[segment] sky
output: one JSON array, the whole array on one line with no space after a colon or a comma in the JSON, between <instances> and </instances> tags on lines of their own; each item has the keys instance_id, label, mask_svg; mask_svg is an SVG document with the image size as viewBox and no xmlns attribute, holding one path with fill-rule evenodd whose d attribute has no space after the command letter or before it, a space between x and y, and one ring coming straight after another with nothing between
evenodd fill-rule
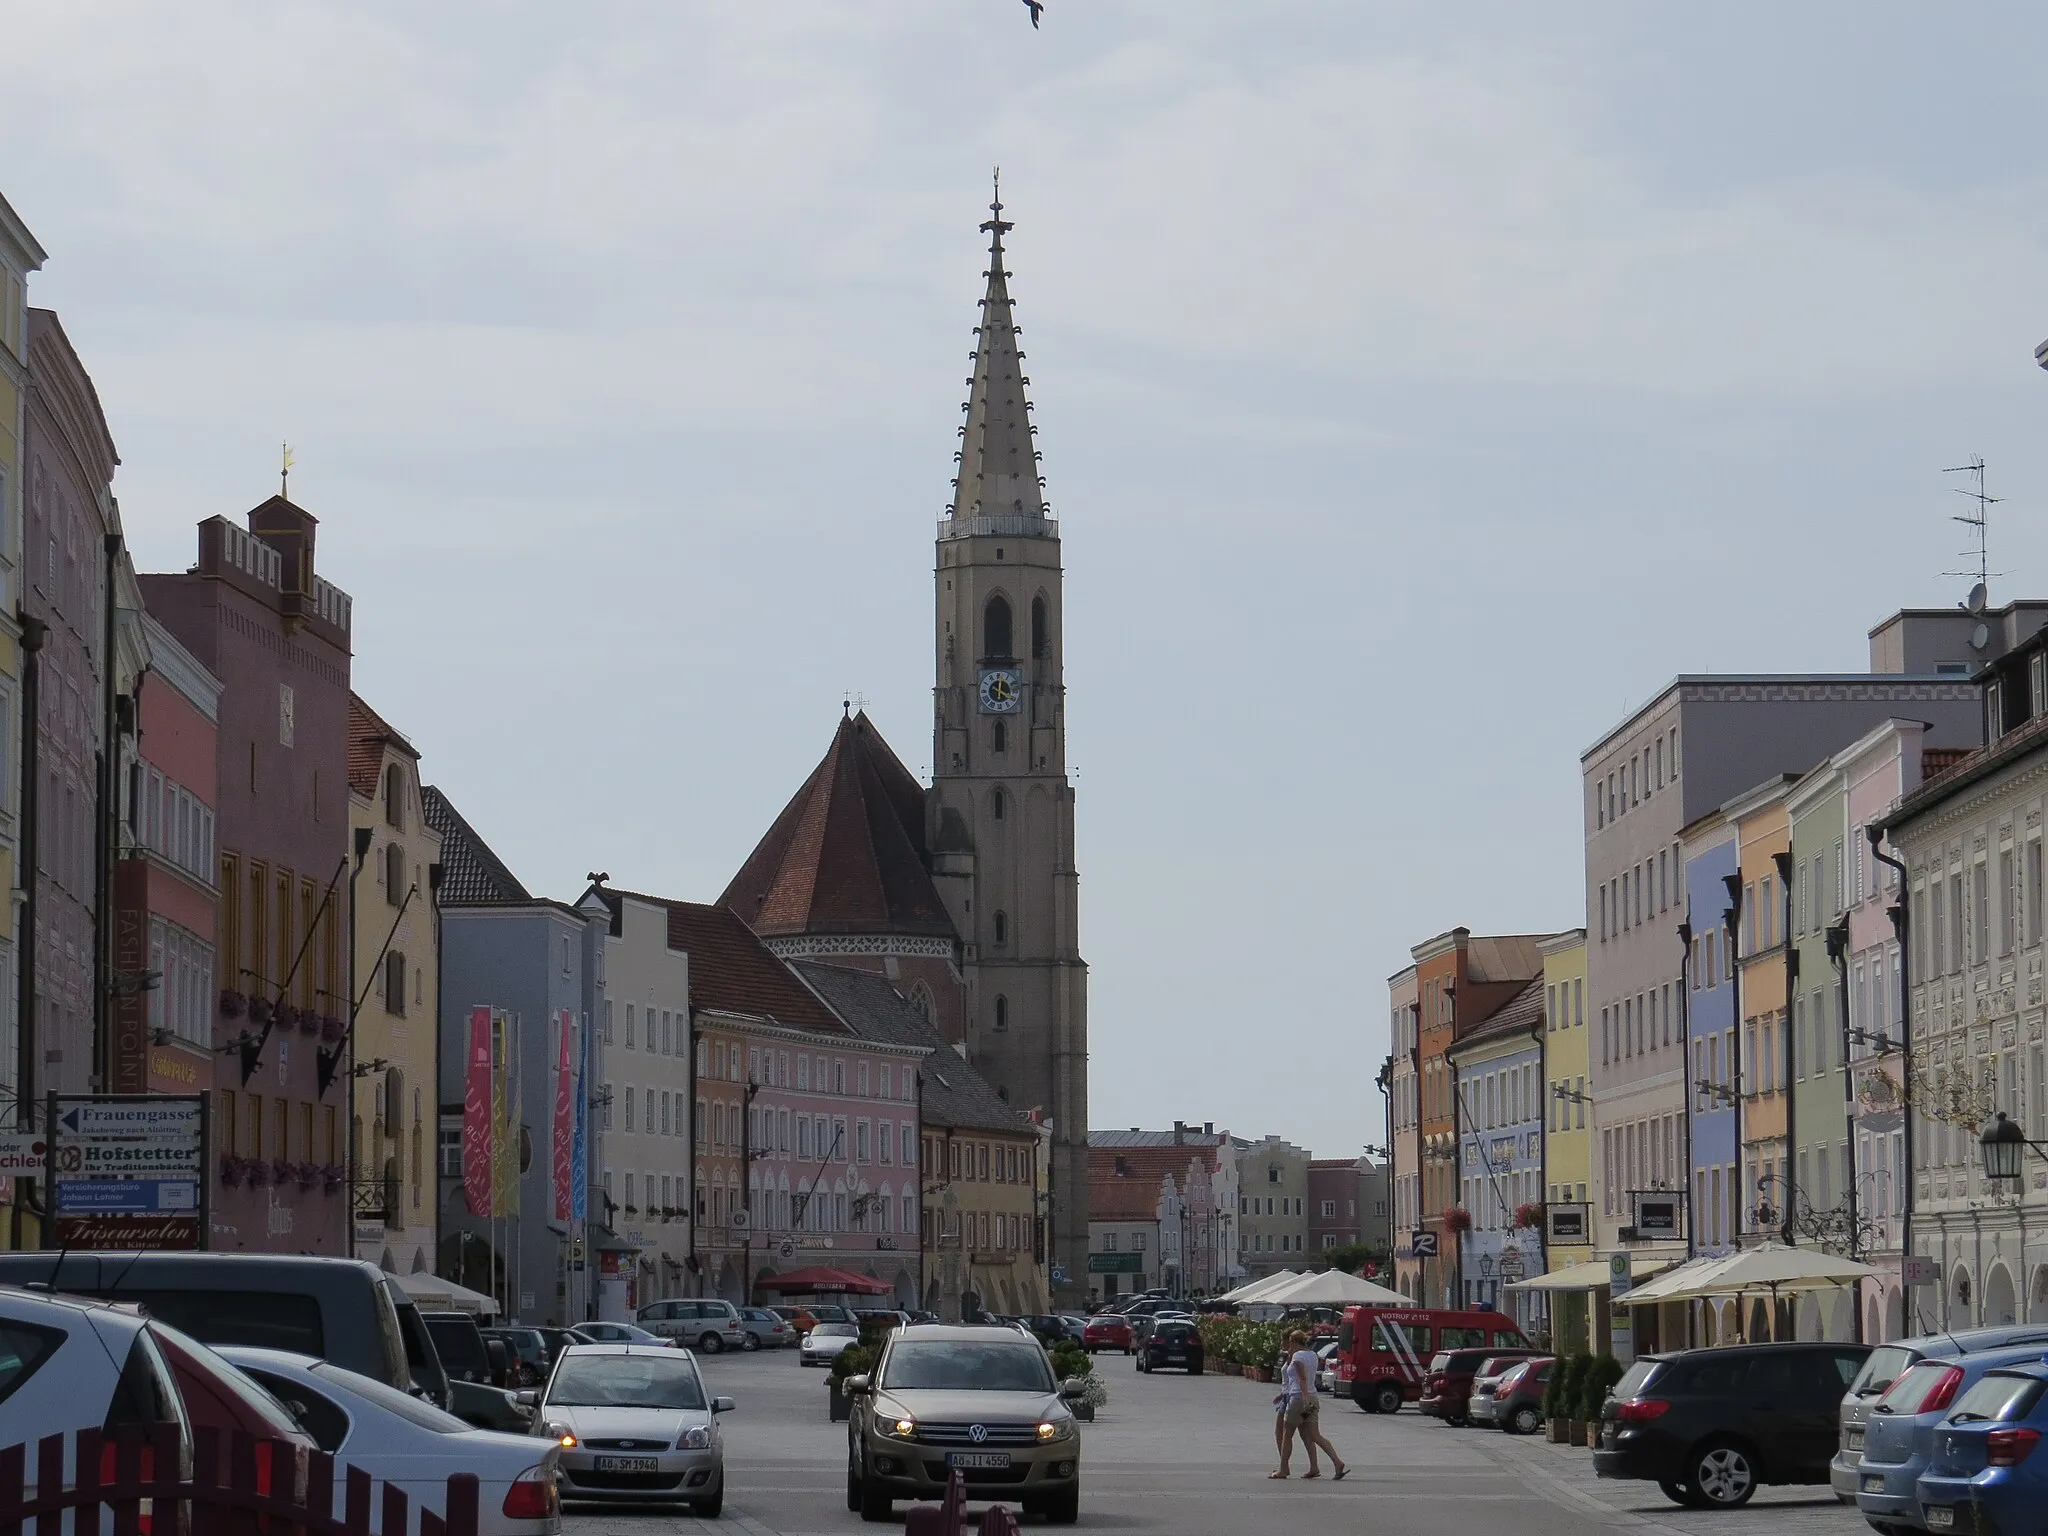
<instances>
[{"instance_id":1,"label":"sky","mask_svg":"<svg viewBox=\"0 0 2048 1536\"><path fill-rule=\"evenodd\" d=\"M2048 381L2031 356L2048 327L2048 222L2039 80L2048 13L2026 4L1365 4L1358 0L1049 0L1037 32L1019 0L584 3L34 0L11 10L0 70L0 188L51 254L30 299L56 310L95 380L122 458L116 489L139 568L184 569L203 517L240 515L275 489L280 443L294 446L293 497L321 518L319 568L355 596L355 684L532 890L573 898L590 869L664 896L712 900L827 746L844 698L858 695L912 771L929 773L933 528L946 503L982 271L990 168L1001 164L1015 295L1067 575L1067 674L1096 1126L1204 1121L1345 1156L1382 1139L1388 976L1441 930L1549 932L1585 921L1577 755L1679 671L1860 670L1869 628L1895 607L1959 602L1969 586L1953 464L1989 461L1993 600L2048 595Z\"/></svg>"}]
</instances>

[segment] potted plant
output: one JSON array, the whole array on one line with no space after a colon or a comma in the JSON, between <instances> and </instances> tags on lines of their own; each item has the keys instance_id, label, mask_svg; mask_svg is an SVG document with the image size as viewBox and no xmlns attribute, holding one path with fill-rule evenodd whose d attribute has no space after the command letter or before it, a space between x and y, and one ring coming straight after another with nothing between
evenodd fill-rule
<instances>
[{"instance_id":1,"label":"potted plant","mask_svg":"<svg viewBox=\"0 0 2048 1536\"><path fill-rule=\"evenodd\" d=\"M230 1188L235 1188L240 1186L246 1174L246 1170L243 1160L234 1154L224 1153L220 1159L220 1174L223 1185Z\"/></svg>"},{"instance_id":2,"label":"potted plant","mask_svg":"<svg viewBox=\"0 0 2048 1536\"><path fill-rule=\"evenodd\" d=\"M321 1165L307 1160L295 1166L295 1176L301 1189L311 1190L323 1181L324 1174Z\"/></svg>"},{"instance_id":3,"label":"potted plant","mask_svg":"<svg viewBox=\"0 0 2048 1536\"><path fill-rule=\"evenodd\" d=\"M344 1020L334 1015L326 1015L320 1019L320 1033L323 1040L329 1043L339 1042L345 1034L346 1024Z\"/></svg>"},{"instance_id":4,"label":"potted plant","mask_svg":"<svg viewBox=\"0 0 2048 1536\"><path fill-rule=\"evenodd\" d=\"M252 1023L259 1024L267 1023L271 1019L273 1010L270 1001L258 996L250 999L247 1006L247 1016Z\"/></svg>"},{"instance_id":5,"label":"potted plant","mask_svg":"<svg viewBox=\"0 0 2048 1536\"><path fill-rule=\"evenodd\" d=\"M1514 1224L1517 1229L1532 1230L1542 1227L1544 1218L1544 1205L1532 1202L1519 1205L1514 1212Z\"/></svg>"},{"instance_id":6,"label":"potted plant","mask_svg":"<svg viewBox=\"0 0 2048 1536\"><path fill-rule=\"evenodd\" d=\"M322 1016L310 1008L298 1010L296 1016L296 1023L301 1032L310 1035L319 1035L323 1027Z\"/></svg>"},{"instance_id":7,"label":"potted plant","mask_svg":"<svg viewBox=\"0 0 2048 1536\"><path fill-rule=\"evenodd\" d=\"M1612 1355L1601 1355L1591 1360L1586 1375L1581 1400L1585 1437L1579 1442L1589 1448L1597 1443L1602 1412L1605 1402L1625 1372L1617 1360Z\"/></svg>"},{"instance_id":8,"label":"potted plant","mask_svg":"<svg viewBox=\"0 0 2048 1536\"><path fill-rule=\"evenodd\" d=\"M246 1160L244 1166L244 1180L250 1188L266 1186L270 1183L271 1163L267 1160L259 1157Z\"/></svg>"},{"instance_id":9,"label":"potted plant","mask_svg":"<svg viewBox=\"0 0 2048 1536\"><path fill-rule=\"evenodd\" d=\"M248 1000L244 995L234 989L225 989L220 993L219 1010L222 1017L230 1019L241 1019L247 1010Z\"/></svg>"},{"instance_id":10,"label":"potted plant","mask_svg":"<svg viewBox=\"0 0 2048 1536\"><path fill-rule=\"evenodd\" d=\"M879 1352L863 1342L851 1345L834 1357L827 1374L829 1418L834 1422L844 1422L850 1417L851 1401L843 1390L843 1383L850 1375L867 1374L872 1370Z\"/></svg>"},{"instance_id":11,"label":"potted plant","mask_svg":"<svg viewBox=\"0 0 2048 1536\"><path fill-rule=\"evenodd\" d=\"M1442 1219L1446 1232L1455 1235L1461 1235L1472 1230L1473 1220L1470 1211L1463 1206L1453 1205L1444 1211Z\"/></svg>"},{"instance_id":12,"label":"potted plant","mask_svg":"<svg viewBox=\"0 0 2048 1536\"><path fill-rule=\"evenodd\" d=\"M1591 1359L1585 1355L1574 1355L1564 1363L1560 1386L1560 1405L1566 1420L1565 1444L1583 1445L1583 1417L1581 1409L1582 1394Z\"/></svg>"},{"instance_id":13,"label":"potted plant","mask_svg":"<svg viewBox=\"0 0 2048 1536\"><path fill-rule=\"evenodd\" d=\"M1107 1400L1107 1393L1092 1371L1092 1363L1084 1350L1070 1342L1063 1341L1053 1351L1051 1359L1056 1377L1063 1382L1069 1378L1081 1378L1089 1389L1085 1397L1069 1405L1075 1417L1085 1421L1094 1421L1096 1407Z\"/></svg>"}]
</instances>

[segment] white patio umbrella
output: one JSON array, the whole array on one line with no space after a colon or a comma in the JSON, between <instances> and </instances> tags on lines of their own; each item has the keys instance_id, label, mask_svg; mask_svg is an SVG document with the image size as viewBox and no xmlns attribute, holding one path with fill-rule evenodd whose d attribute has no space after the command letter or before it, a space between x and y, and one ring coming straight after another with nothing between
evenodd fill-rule
<instances>
[{"instance_id":1,"label":"white patio umbrella","mask_svg":"<svg viewBox=\"0 0 2048 1536\"><path fill-rule=\"evenodd\" d=\"M496 1300L487 1294L478 1292L441 1277L425 1273L414 1273L396 1277L398 1283L423 1309L460 1311L489 1316L501 1310Z\"/></svg>"},{"instance_id":2,"label":"white patio umbrella","mask_svg":"<svg viewBox=\"0 0 2048 1536\"><path fill-rule=\"evenodd\" d=\"M1301 1277L1302 1271L1283 1270L1273 1275L1249 1282L1225 1294L1219 1299L1236 1303L1257 1302L1269 1291Z\"/></svg>"},{"instance_id":3,"label":"white patio umbrella","mask_svg":"<svg viewBox=\"0 0 2048 1536\"><path fill-rule=\"evenodd\" d=\"M1412 1305L1410 1298L1371 1281L1339 1270L1302 1275L1283 1286L1265 1291L1256 1298L1257 1304L1287 1307L1326 1305Z\"/></svg>"},{"instance_id":4,"label":"white patio umbrella","mask_svg":"<svg viewBox=\"0 0 2048 1536\"><path fill-rule=\"evenodd\" d=\"M1695 1258L1666 1269L1625 1293L1618 1301L1623 1305L1650 1304L1679 1298L1690 1293L1684 1289L1696 1281L1706 1279L1726 1263L1733 1255L1715 1255Z\"/></svg>"},{"instance_id":5,"label":"white patio umbrella","mask_svg":"<svg viewBox=\"0 0 2048 1536\"><path fill-rule=\"evenodd\" d=\"M1878 1273L1872 1266L1822 1250L1772 1243L1717 1259L1679 1283L1670 1286L1654 1299L1681 1300L1767 1291L1774 1295L1823 1289L1850 1284Z\"/></svg>"}]
</instances>

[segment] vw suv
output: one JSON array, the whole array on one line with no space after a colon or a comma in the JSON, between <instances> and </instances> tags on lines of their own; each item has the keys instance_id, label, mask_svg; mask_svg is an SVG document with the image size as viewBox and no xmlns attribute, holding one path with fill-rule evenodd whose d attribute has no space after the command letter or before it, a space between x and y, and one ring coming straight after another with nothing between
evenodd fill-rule
<instances>
[{"instance_id":1,"label":"vw suv","mask_svg":"<svg viewBox=\"0 0 2048 1536\"><path fill-rule=\"evenodd\" d=\"M1081 1381L1057 1382L1045 1351L1033 1338L1009 1328L988 1326L922 1326L892 1331L872 1374L848 1376L842 1387L850 1399L847 1505L871 1522L891 1520L893 1499L939 1499L953 1470L961 1471L971 1498L1012 1501L1056 1524L1078 1519L1080 1438L1068 1401L1084 1391Z\"/></svg>"}]
</instances>

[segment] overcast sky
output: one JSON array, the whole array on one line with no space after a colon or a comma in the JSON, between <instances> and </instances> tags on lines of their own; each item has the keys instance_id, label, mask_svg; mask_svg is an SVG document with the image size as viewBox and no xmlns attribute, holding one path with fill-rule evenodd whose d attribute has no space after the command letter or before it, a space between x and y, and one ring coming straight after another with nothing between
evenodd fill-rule
<instances>
[{"instance_id":1,"label":"overcast sky","mask_svg":"<svg viewBox=\"0 0 2048 1536\"><path fill-rule=\"evenodd\" d=\"M1960 599L1954 463L1991 461L1994 598L2048 593L2048 382L2030 356L2048 328L2040 70L2048 22L2038 6L1365 4L1362 0L1050 0L1037 33L1019 0L175 4L43 0L11 8L0 68L0 186L52 255L31 296L58 311L98 385L123 462L117 488L139 566L183 569L201 517L240 514L275 489L279 441L297 448L293 495L321 518L320 568L355 595L357 687L422 749L425 767L534 890L573 897L586 870L675 897L712 899L827 745L843 695L858 692L912 771L929 771L932 531L946 500L981 273L989 167L1002 164L1016 295L1068 575L1068 662L1096 1126L1205 1120L1343 1155L1380 1138L1387 976L1440 930L1547 931L1583 922L1577 753L1679 670L1860 669L1868 628L1894 607Z\"/></svg>"}]
</instances>

